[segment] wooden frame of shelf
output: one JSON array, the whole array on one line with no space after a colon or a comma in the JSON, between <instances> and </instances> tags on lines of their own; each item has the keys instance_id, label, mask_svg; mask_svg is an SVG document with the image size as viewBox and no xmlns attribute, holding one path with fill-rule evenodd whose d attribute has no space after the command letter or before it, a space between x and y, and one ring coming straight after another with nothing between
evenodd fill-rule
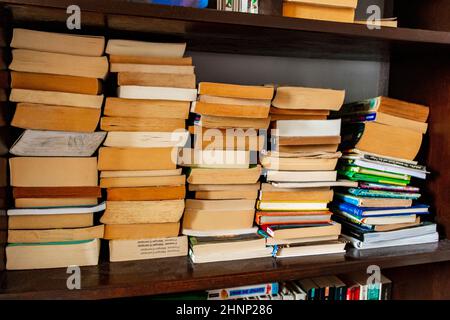
<instances>
[{"instance_id":1,"label":"wooden frame of shelf","mask_svg":"<svg viewBox=\"0 0 450 320\"><path fill-rule=\"evenodd\" d=\"M447 128L450 122L450 28L428 22L437 16L418 15L418 11L446 15L445 10L432 10L432 6L442 5L442 1L415 3L414 9L403 10L404 15L398 15L412 26L426 26L439 31L404 28L383 28L379 30L368 30L364 25L357 25L218 11L101 0L97 1L78 0L83 13L83 32L103 34L109 37L126 37L131 39L164 40L171 39L187 41L189 50L197 51L336 59L383 61L390 62L390 69L382 79L382 86L389 87L389 96L430 106L429 132L419 157L433 173L426 185L426 198L431 204L444 239L437 244L364 251L350 250L345 256L325 256L294 258L283 260L261 259L199 265L194 265L186 258L177 258L116 263L103 262L99 266L82 268L82 290L68 291L66 287L67 274L64 269L0 272L0 299L50 299L107 298L128 297L225 287L270 281L278 281L362 270L373 264L380 266L385 274L394 281L393 297L397 299L414 298L450 298L450 263L450 229L450 173L448 169L450 154L450 132ZM7 27L18 26L65 32L66 7L73 1L67 0L0 0L0 13L10 21ZM0 215L0 243L6 243L6 217ZM401 1L395 1L396 11L402 10ZM0 255L0 271L4 266L4 255ZM420 280L415 276L421 271Z\"/></svg>"}]
</instances>

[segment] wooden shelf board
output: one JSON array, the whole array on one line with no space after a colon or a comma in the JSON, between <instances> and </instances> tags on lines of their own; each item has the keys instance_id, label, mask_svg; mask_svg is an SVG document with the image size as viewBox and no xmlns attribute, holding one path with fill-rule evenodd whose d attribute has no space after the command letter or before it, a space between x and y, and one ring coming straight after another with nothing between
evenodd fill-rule
<instances>
[{"instance_id":1,"label":"wooden shelf board","mask_svg":"<svg viewBox=\"0 0 450 320\"><path fill-rule=\"evenodd\" d=\"M450 240L443 240L438 243L414 246L409 246L361 251L351 249L344 255L315 256L275 260L270 258L203 264L194 264L186 257L112 263L104 262L98 266L81 268L81 290L70 290L66 288L67 275L65 269L54 269L23 271L8 271L3 273L3 280L0 285L0 299L94 299L117 298L202 290L276 281L294 280L308 277L346 273L358 270L364 270L370 265L377 265L382 269L431 263L450 261Z\"/></svg>"},{"instance_id":2,"label":"wooden shelf board","mask_svg":"<svg viewBox=\"0 0 450 320\"><path fill-rule=\"evenodd\" d=\"M77 1L83 13L82 26L107 28L110 36L152 40L161 38L161 34L188 41L189 50L266 55L371 60L387 60L392 46L402 48L407 51L414 51L422 49L437 51L444 49L449 51L450 43L450 32L400 28L383 28L379 30L370 30L363 25L289 18L277 16L259 15L203 9L101 0L92 1L81 0ZM0 0L0 4L7 4L12 12L15 21L60 22L64 32L66 15L65 9L72 4L72 0ZM148 37L151 33L155 37Z\"/></svg>"}]
</instances>

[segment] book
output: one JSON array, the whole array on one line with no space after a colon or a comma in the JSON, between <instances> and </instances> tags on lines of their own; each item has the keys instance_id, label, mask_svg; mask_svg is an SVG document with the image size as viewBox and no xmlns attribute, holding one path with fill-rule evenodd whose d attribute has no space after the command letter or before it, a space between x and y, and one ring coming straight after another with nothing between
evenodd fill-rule
<instances>
[{"instance_id":1,"label":"book","mask_svg":"<svg viewBox=\"0 0 450 320\"><path fill-rule=\"evenodd\" d=\"M151 65L141 64L119 63L111 63L110 68L110 72L115 73L127 72L138 73L157 74L186 75L190 75L194 74L194 66L189 66L181 65L183 66L173 65Z\"/></svg>"},{"instance_id":2,"label":"book","mask_svg":"<svg viewBox=\"0 0 450 320\"><path fill-rule=\"evenodd\" d=\"M240 251L224 254L220 252L216 252L206 255L196 256L190 249L189 255L193 263L207 263L214 262L231 261L235 261L251 259L264 258L271 258L273 249L268 247L256 250L239 252Z\"/></svg>"},{"instance_id":3,"label":"book","mask_svg":"<svg viewBox=\"0 0 450 320\"><path fill-rule=\"evenodd\" d=\"M411 186L399 186L387 184L381 184L365 182L359 182L358 186L362 189L369 190L379 190L386 191L391 192L389 191L396 192L404 192L413 193L418 192L421 190L419 188Z\"/></svg>"},{"instance_id":4,"label":"book","mask_svg":"<svg viewBox=\"0 0 450 320\"><path fill-rule=\"evenodd\" d=\"M186 47L186 43L165 43L149 42L128 40L114 39L110 39L107 44L106 49L106 53L110 55L140 56L145 57L168 58L182 58L184 54Z\"/></svg>"},{"instance_id":5,"label":"book","mask_svg":"<svg viewBox=\"0 0 450 320\"><path fill-rule=\"evenodd\" d=\"M242 105L218 104L208 103L200 101L196 101L192 103L191 112L203 115L206 115L222 117L252 118L261 118L266 119L269 115L269 111L270 107L266 105L253 105L255 106Z\"/></svg>"},{"instance_id":6,"label":"book","mask_svg":"<svg viewBox=\"0 0 450 320\"><path fill-rule=\"evenodd\" d=\"M267 170L266 175L267 181L286 182L313 182L336 181L337 173L336 171L283 171Z\"/></svg>"},{"instance_id":7,"label":"book","mask_svg":"<svg viewBox=\"0 0 450 320\"><path fill-rule=\"evenodd\" d=\"M410 199L381 198L375 198L354 196L349 194L335 193L335 197L340 200L358 207L375 207L379 208L400 207L412 207L412 200Z\"/></svg>"},{"instance_id":8,"label":"book","mask_svg":"<svg viewBox=\"0 0 450 320\"><path fill-rule=\"evenodd\" d=\"M248 286L244 286L231 288L211 290L207 290L208 296L207 300L226 300L237 299L267 294L272 295L276 295L279 291L279 286L277 282L270 283Z\"/></svg>"},{"instance_id":9,"label":"book","mask_svg":"<svg viewBox=\"0 0 450 320\"><path fill-rule=\"evenodd\" d=\"M156 87L169 87L191 89L196 89L196 77L194 73L188 74L157 73L129 72L118 72L118 86L133 86Z\"/></svg>"},{"instance_id":10,"label":"book","mask_svg":"<svg viewBox=\"0 0 450 320\"><path fill-rule=\"evenodd\" d=\"M40 198L18 198L14 199L14 204L15 208L35 208L58 207L68 207L89 206L98 205L98 199L94 197L78 198L44 198Z\"/></svg>"},{"instance_id":11,"label":"book","mask_svg":"<svg viewBox=\"0 0 450 320\"><path fill-rule=\"evenodd\" d=\"M179 221L172 223L160 223L138 224L123 224L105 225L104 239L111 240L134 240L156 238L166 238L177 237L179 233L180 225Z\"/></svg>"},{"instance_id":12,"label":"book","mask_svg":"<svg viewBox=\"0 0 450 320\"><path fill-rule=\"evenodd\" d=\"M93 213L103 211L106 207L105 202L97 205L91 206L64 207L57 207L39 208L7 209L7 216L17 216L46 215L59 215L78 214Z\"/></svg>"},{"instance_id":13,"label":"book","mask_svg":"<svg viewBox=\"0 0 450 320\"><path fill-rule=\"evenodd\" d=\"M280 109L297 110L339 110L344 103L345 95L345 90L335 90L314 88L296 87L287 87L281 86L276 89L276 93L272 103L275 108L271 108L271 113Z\"/></svg>"},{"instance_id":14,"label":"book","mask_svg":"<svg viewBox=\"0 0 450 320\"><path fill-rule=\"evenodd\" d=\"M353 165L362 167L379 171L383 171L388 172L405 175L413 176L420 179L425 179L428 172L424 171L420 171L413 169L405 168L400 166L396 166L363 159L357 159L350 161Z\"/></svg>"},{"instance_id":15,"label":"book","mask_svg":"<svg viewBox=\"0 0 450 320\"><path fill-rule=\"evenodd\" d=\"M364 161L380 163L392 166L404 168L414 170L425 172L427 171L426 167L422 165L419 165L417 161L395 158L385 156L381 156L376 154L370 153L356 149L353 149L346 151L344 157L349 159L360 160L364 160Z\"/></svg>"},{"instance_id":16,"label":"book","mask_svg":"<svg viewBox=\"0 0 450 320\"><path fill-rule=\"evenodd\" d=\"M287 245L305 243L313 242L326 241L337 241L339 237L339 235L331 235L327 236L309 237L304 238L284 239L276 239L271 237L267 237L266 240L266 245L270 246L281 245Z\"/></svg>"},{"instance_id":17,"label":"book","mask_svg":"<svg viewBox=\"0 0 450 320\"><path fill-rule=\"evenodd\" d=\"M369 169L364 169L360 167L354 167L349 166L345 167L338 168L338 173L343 176L351 180L357 181L376 182L374 183L389 184L398 185L402 186L410 183L410 176L403 175L405 176L386 173L386 172L377 171ZM383 175L379 175L380 172Z\"/></svg>"},{"instance_id":18,"label":"book","mask_svg":"<svg viewBox=\"0 0 450 320\"><path fill-rule=\"evenodd\" d=\"M359 24L371 26L375 26L386 27L396 28L398 27L398 23L397 18L381 18L383 19L372 20L374 21L364 20L355 20L354 23Z\"/></svg>"},{"instance_id":19,"label":"book","mask_svg":"<svg viewBox=\"0 0 450 320\"><path fill-rule=\"evenodd\" d=\"M396 240L385 241L381 241L372 243L365 243L347 235L343 234L342 236L347 240L348 240L353 247L359 250L362 249L369 249L384 248L396 246L418 245L419 244L434 243L439 241L439 235L436 231L435 233L427 234L422 236L405 238Z\"/></svg>"},{"instance_id":20,"label":"book","mask_svg":"<svg viewBox=\"0 0 450 320\"><path fill-rule=\"evenodd\" d=\"M194 89L177 88L157 87L130 86L129 86L120 86L117 91L118 98L133 99L165 100L184 101L195 101L197 98L197 91Z\"/></svg>"},{"instance_id":21,"label":"book","mask_svg":"<svg viewBox=\"0 0 450 320\"><path fill-rule=\"evenodd\" d=\"M223 117L207 115L202 115L194 121L195 125L200 126L206 128L223 129L234 128L244 128L263 129L267 129L270 124L270 118L247 118L227 117Z\"/></svg>"},{"instance_id":22,"label":"book","mask_svg":"<svg viewBox=\"0 0 450 320\"><path fill-rule=\"evenodd\" d=\"M108 73L109 65L107 57L90 57L74 55L54 53L36 51L21 49L16 49L12 51L12 61L9 67L10 70L23 72L27 72L51 74L83 77L104 79Z\"/></svg>"},{"instance_id":23,"label":"book","mask_svg":"<svg viewBox=\"0 0 450 320\"><path fill-rule=\"evenodd\" d=\"M338 235L341 233L341 225L335 222L331 222L326 225L314 225L310 226L304 225L263 225L261 228L268 234L272 237L276 239L294 239L316 237Z\"/></svg>"},{"instance_id":24,"label":"book","mask_svg":"<svg viewBox=\"0 0 450 320\"><path fill-rule=\"evenodd\" d=\"M76 158L68 157L52 157L48 158L36 157L15 157L9 159L10 169L10 180L11 186L16 187L71 187L84 186L89 187L98 185L97 161L96 157L80 157Z\"/></svg>"},{"instance_id":25,"label":"book","mask_svg":"<svg viewBox=\"0 0 450 320\"><path fill-rule=\"evenodd\" d=\"M101 223L106 224L134 224L147 223L171 223L178 222L183 214L184 207L184 200L163 200L159 201L106 201L106 209L100 220Z\"/></svg>"},{"instance_id":26,"label":"book","mask_svg":"<svg viewBox=\"0 0 450 320\"><path fill-rule=\"evenodd\" d=\"M327 210L327 202L312 202L288 201L257 201L257 209L263 211L304 211Z\"/></svg>"},{"instance_id":27,"label":"book","mask_svg":"<svg viewBox=\"0 0 450 320\"><path fill-rule=\"evenodd\" d=\"M97 109L101 108L103 101L103 95L88 95L72 93L59 92L36 90L12 89L10 95L10 102L18 102L42 104L66 106L85 108L93 108Z\"/></svg>"},{"instance_id":28,"label":"book","mask_svg":"<svg viewBox=\"0 0 450 320\"><path fill-rule=\"evenodd\" d=\"M167 186L173 186L184 185L186 179L184 175L180 175L178 176L173 176L139 177L123 177L101 178L100 181L100 187L105 188L113 188L144 187Z\"/></svg>"},{"instance_id":29,"label":"book","mask_svg":"<svg viewBox=\"0 0 450 320\"><path fill-rule=\"evenodd\" d=\"M387 216L381 216L359 217L339 209L333 205L332 210L335 214L332 218L341 222L346 221L358 225L368 230L378 230L382 231L390 228L389 226L402 224L406 223L410 224L412 223L416 223L417 219L416 214L395 215ZM397 227L393 226L395 228Z\"/></svg>"},{"instance_id":30,"label":"book","mask_svg":"<svg viewBox=\"0 0 450 320\"><path fill-rule=\"evenodd\" d=\"M259 200L264 201L294 201L317 202L330 202L333 198L333 190L327 187L319 188L297 189L289 189L277 188L268 183L263 183L259 195Z\"/></svg>"},{"instance_id":31,"label":"book","mask_svg":"<svg viewBox=\"0 0 450 320\"><path fill-rule=\"evenodd\" d=\"M234 229L224 230L204 230L202 231L183 228L182 230L182 234L194 237L218 237L235 236L247 234L254 234L258 232L258 228L256 227L252 227L250 228L242 229L238 229L232 230Z\"/></svg>"},{"instance_id":32,"label":"book","mask_svg":"<svg viewBox=\"0 0 450 320\"><path fill-rule=\"evenodd\" d=\"M88 213L84 214L77 214L55 215L28 215L24 216L20 215L8 217L8 230L25 230L48 229L58 229L75 228L92 227L94 223L93 213Z\"/></svg>"},{"instance_id":33,"label":"book","mask_svg":"<svg viewBox=\"0 0 450 320\"><path fill-rule=\"evenodd\" d=\"M99 148L98 163L98 170L168 170L175 169L177 163L176 158L173 159L173 148L126 148L104 147Z\"/></svg>"},{"instance_id":34,"label":"book","mask_svg":"<svg viewBox=\"0 0 450 320\"><path fill-rule=\"evenodd\" d=\"M17 199L18 198L101 198L101 191L100 187L96 186L87 187L86 185L82 187L13 187L13 198Z\"/></svg>"},{"instance_id":35,"label":"book","mask_svg":"<svg viewBox=\"0 0 450 320\"><path fill-rule=\"evenodd\" d=\"M258 182L250 184L189 184L188 186L188 190L191 191L197 192L202 191L259 191L261 184Z\"/></svg>"},{"instance_id":36,"label":"book","mask_svg":"<svg viewBox=\"0 0 450 320\"><path fill-rule=\"evenodd\" d=\"M283 3L283 10L282 12L283 16L306 19L318 20L333 21L338 22L353 23L355 18L355 12L357 1L353 0L350 5L347 0L344 5L340 6L335 4L343 2L329 1L320 1L320 2L308 0L285 0Z\"/></svg>"},{"instance_id":37,"label":"book","mask_svg":"<svg viewBox=\"0 0 450 320\"><path fill-rule=\"evenodd\" d=\"M250 106L258 106L271 107L271 99L262 99L258 98L254 99L242 98L231 97L221 96L216 96L204 94L199 95L197 101L209 104L229 105Z\"/></svg>"},{"instance_id":38,"label":"book","mask_svg":"<svg viewBox=\"0 0 450 320\"><path fill-rule=\"evenodd\" d=\"M278 249L277 253L276 258L282 258L297 257L317 255L336 254L343 254L346 252L345 249L346 243L341 241L328 241L326 242L322 242L306 244L296 245L282 246Z\"/></svg>"},{"instance_id":39,"label":"book","mask_svg":"<svg viewBox=\"0 0 450 320\"><path fill-rule=\"evenodd\" d=\"M104 131L123 131L144 132L148 131L153 132L171 132L185 128L185 123L184 119L168 118L163 121L159 118L143 118L121 117L108 117L102 117L100 123L100 129Z\"/></svg>"},{"instance_id":40,"label":"book","mask_svg":"<svg viewBox=\"0 0 450 320\"><path fill-rule=\"evenodd\" d=\"M12 38L10 45L13 48L59 53L69 54L83 56L103 56L105 45L105 38L102 36L88 36L73 34L66 34L40 31L18 28L14 28Z\"/></svg>"},{"instance_id":41,"label":"book","mask_svg":"<svg viewBox=\"0 0 450 320\"><path fill-rule=\"evenodd\" d=\"M408 160L413 160L416 156L422 144L422 133L402 128L385 125L373 122L361 123L349 124L343 127L343 137L346 137L342 144L343 149L355 148L363 151L380 155Z\"/></svg>"},{"instance_id":42,"label":"book","mask_svg":"<svg viewBox=\"0 0 450 320\"><path fill-rule=\"evenodd\" d=\"M195 168L228 168L226 169L235 168L240 168L245 169L255 162L251 160L250 152L242 150L216 150L212 149L206 150L201 150L188 148L184 148L180 150L178 158L178 164L181 166Z\"/></svg>"},{"instance_id":43,"label":"book","mask_svg":"<svg viewBox=\"0 0 450 320\"><path fill-rule=\"evenodd\" d=\"M87 157L92 156L106 137L106 133L102 132L83 133L73 132L52 131L32 130L25 130L14 143L10 150L10 153L17 156L26 156L57 157L61 156L76 157Z\"/></svg>"},{"instance_id":44,"label":"book","mask_svg":"<svg viewBox=\"0 0 450 320\"><path fill-rule=\"evenodd\" d=\"M287 115L285 116L292 115L292 116L299 115L303 115L320 116L324 116L326 117L330 115L330 110L314 109L299 109L294 107L293 109L281 108L275 107L272 102L272 104L270 110L270 114L273 115L277 114L278 115ZM279 89L285 88L283 87L279 87ZM285 90L289 91L289 88ZM274 99L275 100L276 98L276 94Z\"/></svg>"},{"instance_id":45,"label":"book","mask_svg":"<svg viewBox=\"0 0 450 320\"><path fill-rule=\"evenodd\" d=\"M222 211L226 210L233 211L250 210L254 209L255 204L255 200L206 200L190 199L186 199L186 210L194 209L197 210Z\"/></svg>"},{"instance_id":46,"label":"book","mask_svg":"<svg viewBox=\"0 0 450 320\"><path fill-rule=\"evenodd\" d=\"M182 168L166 170L147 170L125 171L116 170L112 171L100 171L100 178L110 178L133 177L157 177L176 176L180 176L182 173Z\"/></svg>"},{"instance_id":47,"label":"book","mask_svg":"<svg viewBox=\"0 0 450 320\"><path fill-rule=\"evenodd\" d=\"M113 262L150 259L182 256L186 256L188 251L188 242L186 236L180 236L178 237L145 239L133 240L110 240L109 243L110 261Z\"/></svg>"},{"instance_id":48,"label":"book","mask_svg":"<svg viewBox=\"0 0 450 320\"><path fill-rule=\"evenodd\" d=\"M302 189L307 188L330 187L354 187L358 186L358 182L354 181L346 180L338 180L336 181L329 181L307 182L274 182L270 183L276 188L295 188Z\"/></svg>"},{"instance_id":49,"label":"book","mask_svg":"<svg viewBox=\"0 0 450 320\"><path fill-rule=\"evenodd\" d=\"M86 132L94 132L100 119L101 109L91 108L82 108L67 106L61 106L40 104L28 103L18 103L11 124L12 126L24 129L59 131Z\"/></svg>"},{"instance_id":50,"label":"book","mask_svg":"<svg viewBox=\"0 0 450 320\"><path fill-rule=\"evenodd\" d=\"M11 88L18 89L33 90L46 91L91 95L98 95L102 93L102 83L99 79L64 75L53 75L41 73L23 72L17 72L13 71L11 74Z\"/></svg>"},{"instance_id":51,"label":"book","mask_svg":"<svg viewBox=\"0 0 450 320\"><path fill-rule=\"evenodd\" d=\"M264 156L261 157L261 163L264 168L269 169L283 171L311 171L315 170L320 171L331 171L335 170L339 158L328 158L300 157L302 156L294 157L283 157L283 155L275 154L274 155Z\"/></svg>"},{"instance_id":52,"label":"book","mask_svg":"<svg viewBox=\"0 0 450 320\"><path fill-rule=\"evenodd\" d=\"M113 54L109 55L109 59L110 63L129 63L134 64L157 65L171 65L188 66L192 65L192 58L190 57L171 58L167 57L158 57L135 55L117 55Z\"/></svg>"},{"instance_id":53,"label":"book","mask_svg":"<svg viewBox=\"0 0 450 320\"><path fill-rule=\"evenodd\" d=\"M255 222L260 225L290 224L318 224L322 223L325 224L330 222L331 215L332 213L328 211L301 211L297 212L263 211L256 211Z\"/></svg>"},{"instance_id":54,"label":"book","mask_svg":"<svg viewBox=\"0 0 450 320\"><path fill-rule=\"evenodd\" d=\"M428 212L429 205L417 204L407 208L401 207L379 208L364 208L358 207L349 203L341 202L334 205L340 211L342 211L357 217L383 216L398 215L426 214L430 213Z\"/></svg>"},{"instance_id":55,"label":"book","mask_svg":"<svg viewBox=\"0 0 450 320\"><path fill-rule=\"evenodd\" d=\"M389 115L424 123L427 121L429 114L429 107L424 105L417 104L396 99L395 99L382 96L344 105L338 114L346 114L344 115L367 113L376 113L380 112Z\"/></svg>"},{"instance_id":56,"label":"book","mask_svg":"<svg viewBox=\"0 0 450 320\"><path fill-rule=\"evenodd\" d=\"M295 146L289 145L276 145L276 139L272 145L272 150L277 150L281 152L295 153L310 152L336 152L338 149L338 144L332 144L320 145L322 144L314 145L293 145Z\"/></svg>"},{"instance_id":57,"label":"book","mask_svg":"<svg viewBox=\"0 0 450 320\"><path fill-rule=\"evenodd\" d=\"M253 209L237 210L233 208L226 208L222 210L213 210L191 209L187 208L184 212L182 226L183 230L188 229L198 231L228 230L245 229L251 228L253 224L255 210Z\"/></svg>"},{"instance_id":58,"label":"book","mask_svg":"<svg viewBox=\"0 0 450 320\"><path fill-rule=\"evenodd\" d=\"M183 129L172 132L126 132L120 131L108 132L106 139L103 144L105 147L124 148L145 148L160 149L162 148L174 150L174 163L177 159L176 149L173 147L183 147L189 139L189 133Z\"/></svg>"},{"instance_id":59,"label":"book","mask_svg":"<svg viewBox=\"0 0 450 320\"><path fill-rule=\"evenodd\" d=\"M143 118L165 118L187 119L189 113L190 103L187 101L154 100L128 99L124 99L111 97L107 97L105 101L104 115L107 116L128 117Z\"/></svg>"},{"instance_id":60,"label":"book","mask_svg":"<svg viewBox=\"0 0 450 320\"><path fill-rule=\"evenodd\" d=\"M205 255L217 252L224 254L239 251L247 251L260 249L265 247L265 239L256 233L247 234L230 236L208 237L189 237L189 244L192 251L195 256Z\"/></svg>"},{"instance_id":61,"label":"book","mask_svg":"<svg viewBox=\"0 0 450 320\"><path fill-rule=\"evenodd\" d=\"M277 136L277 131L273 132L271 137L274 145L272 149L276 150L278 147L280 152L312 152L314 151L303 150L297 151L281 150L282 147L298 148L300 146L307 146L311 147L315 146L319 147L317 151L324 152L336 152L337 146L341 141L341 136L314 136L310 137L288 136ZM334 149L331 151L324 149L324 146L330 146Z\"/></svg>"},{"instance_id":62,"label":"book","mask_svg":"<svg viewBox=\"0 0 450 320\"><path fill-rule=\"evenodd\" d=\"M327 116L323 115L291 115L275 114L271 114L271 121L286 120L327 120Z\"/></svg>"},{"instance_id":63,"label":"book","mask_svg":"<svg viewBox=\"0 0 450 320\"><path fill-rule=\"evenodd\" d=\"M340 136L341 128L341 123L340 119L336 120L280 120L275 122L275 128L276 130L275 135L278 137L325 137Z\"/></svg>"},{"instance_id":64,"label":"book","mask_svg":"<svg viewBox=\"0 0 450 320\"><path fill-rule=\"evenodd\" d=\"M18 270L37 269L58 268L67 267L72 265L83 266L98 265L100 242L98 238L93 240L72 241L64 242L37 243L27 244L20 243L8 244L6 247L7 262L6 267L7 270Z\"/></svg>"},{"instance_id":65,"label":"book","mask_svg":"<svg viewBox=\"0 0 450 320\"><path fill-rule=\"evenodd\" d=\"M218 190L216 191L195 191L194 197L195 199L206 200L239 200L237 199L255 200L258 196L258 191L252 190Z\"/></svg>"},{"instance_id":66,"label":"book","mask_svg":"<svg viewBox=\"0 0 450 320\"><path fill-rule=\"evenodd\" d=\"M185 199L185 185L179 185L177 186L160 186L146 187L142 187L112 188L107 188L107 200L112 201L145 201L160 200L164 200Z\"/></svg>"},{"instance_id":67,"label":"book","mask_svg":"<svg viewBox=\"0 0 450 320\"><path fill-rule=\"evenodd\" d=\"M219 83L204 82L200 82L198 86L198 95L204 95L233 98L249 99L272 100L274 92L274 88L267 86L248 86L231 84Z\"/></svg>"},{"instance_id":68,"label":"book","mask_svg":"<svg viewBox=\"0 0 450 320\"><path fill-rule=\"evenodd\" d=\"M104 226L102 225L92 227L69 229L58 229L36 230L8 230L8 243L39 243L52 242L75 241L87 240L103 238L104 230Z\"/></svg>"},{"instance_id":69,"label":"book","mask_svg":"<svg viewBox=\"0 0 450 320\"><path fill-rule=\"evenodd\" d=\"M256 166L248 169L211 169L195 168L191 168L188 175L187 182L191 184L216 184L220 185L225 184L253 184L257 182L261 174L261 166Z\"/></svg>"}]
</instances>

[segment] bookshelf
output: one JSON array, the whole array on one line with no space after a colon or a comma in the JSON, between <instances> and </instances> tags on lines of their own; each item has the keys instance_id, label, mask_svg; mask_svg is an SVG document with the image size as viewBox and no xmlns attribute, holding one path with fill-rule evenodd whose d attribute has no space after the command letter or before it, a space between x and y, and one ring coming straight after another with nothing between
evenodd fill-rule
<instances>
[{"instance_id":1,"label":"bookshelf","mask_svg":"<svg viewBox=\"0 0 450 320\"><path fill-rule=\"evenodd\" d=\"M102 0L96 1L77 0L83 14L81 32L101 34L111 37L125 37L131 39L142 39L151 34L153 39L187 41L189 50L196 51L318 58L390 62L390 69L380 81L389 88L389 96L430 106L430 128L419 156L432 172L431 178L426 185L426 197L436 216L442 239L438 244L364 251L349 250L345 257L321 256L282 260L262 259L201 265L194 265L186 258L176 258L134 262L112 263L102 262L99 266L82 268L82 290L68 291L65 285L67 275L64 269L30 271L0 272L0 299L19 298L69 299L86 298L118 298L218 288L270 281L277 281L363 270L373 264L380 266L384 274L393 280L393 299L422 298L450 298L450 243L448 239L450 235L450 174L448 168L450 134L447 128L450 121L450 59L450 27L444 17L449 10L445 1L409 1L410 6L401 1L394 1L394 8L402 27L394 29L368 30L366 26L286 18L274 15L251 15L239 13ZM65 31L66 8L72 2L64 0L0 0L1 21L9 21L5 27L18 26L55 31ZM0 212L0 239L3 247L6 240L6 217ZM4 267L3 249L0 258L0 270ZM6 131L3 138L11 139Z\"/></svg>"}]
</instances>

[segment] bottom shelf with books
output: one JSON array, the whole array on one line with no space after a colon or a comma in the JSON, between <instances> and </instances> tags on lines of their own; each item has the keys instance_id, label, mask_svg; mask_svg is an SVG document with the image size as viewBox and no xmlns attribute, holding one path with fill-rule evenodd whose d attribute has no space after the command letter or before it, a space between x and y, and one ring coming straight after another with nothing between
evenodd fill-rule
<instances>
[{"instance_id":1,"label":"bottom shelf with books","mask_svg":"<svg viewBox=\"0 0 450 320\"><path fill-rule=\"evenodd\" d=\"M450 240L443 240L438 243L360 251L351 249L344 255L313 256L309 257L278 259L267 258L229 262L198 264L194 265L187 257L112 263L104 262L94 267L81 267L81 290L68 290L67 285L68 278L72 275L65 269L52 269L25 271L8 271L0 275L0 299L98 299L119 298L213 289L277 281L284 281L326 275L332 275L364 270L370 265L377 265L382 270L410 266L450 261Z\"/></svg>"}]
</instances>

